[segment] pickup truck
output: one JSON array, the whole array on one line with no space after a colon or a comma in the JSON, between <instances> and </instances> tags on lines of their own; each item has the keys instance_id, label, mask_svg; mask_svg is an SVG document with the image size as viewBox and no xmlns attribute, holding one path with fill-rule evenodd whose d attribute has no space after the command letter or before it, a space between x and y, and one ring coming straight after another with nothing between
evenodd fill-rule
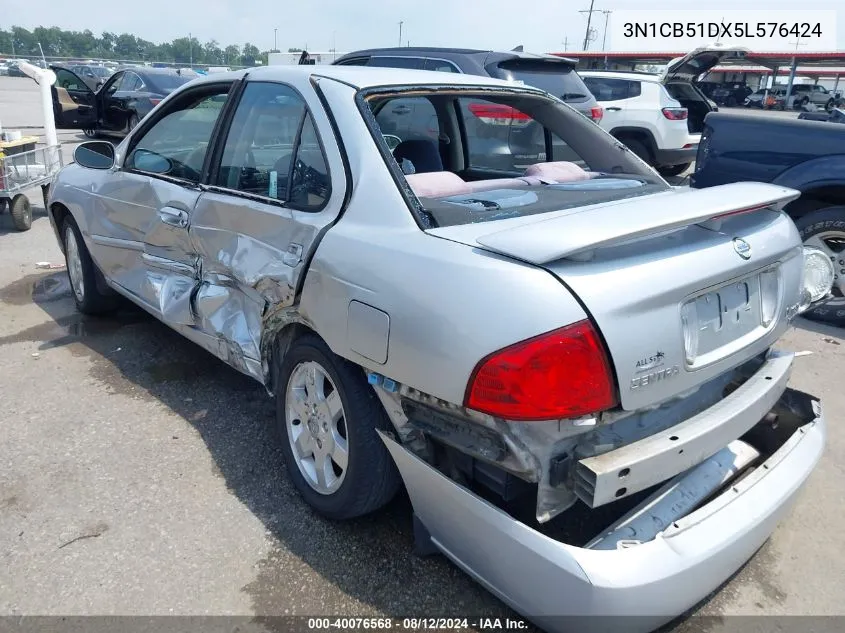
<instances>
[{"instance_id":1,"label":"pickup truck","mask_svg":"<svg viewBox=\"0 0 845 633\"><path fill-rule=\"evenodd\" d=\"M691 188L704 188L736 182L753 181L780 185L801 191L801 196L784 208L795 223L805 244L823 249L835 264L836 276L832 297L806 314L809 318L845 327L845 126L810 120L783 120L766 117L720 113L710 113L705 120L705 127L697 155L696 168L690 179Z\"/></svg>"}]
</instances>

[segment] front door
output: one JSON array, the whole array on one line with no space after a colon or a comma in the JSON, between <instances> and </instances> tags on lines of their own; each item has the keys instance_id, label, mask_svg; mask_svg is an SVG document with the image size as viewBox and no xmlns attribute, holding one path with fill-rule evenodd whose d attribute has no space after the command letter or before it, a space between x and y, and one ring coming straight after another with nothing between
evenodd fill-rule
<instances>
[{"instance_id":1,"label":"front door","mask_svg":"<svg viewBox=\"0 0 845 633\"><path fill-rule=\"evenodd\" d=\"M199 326L205 334L220 340L220 356L235 367L255 376L260 366L262 323L273 311L292 305L300 279L325 227L339 215L345 192L345 178L338 148L330 123L306 76L295 88L281 83L248 81L229 127L218 163L210 168L206 192L199 198L190 226L191 241L201 263L202 278L194 303Z\"/></svg>"},{"instance_id":2,"label":"front door","mask_svg":"<svg viewBox=\"0 0 845 633\"><path fill-rule=\"evenodd\" d=\"M201 192L199 185L206 155L216 122L231 87L231 82L199 86L183 93L153 119L138 129L128 142L126 155L121 165L98 193L97 208L91 212L88 224L91 235L92 254L107 276L162 320L172 325L194 325L190 301L199 277L198 256L191 244L189 233L192 215Z\"/></svg>"},{"instance_id":3,"label":"front door","mask_svg":"<svg viewBox=\"0 0 845 633\"><path fill-rule=\"evenodd\" d=\"M98 112L95 94L87 84L78 75L65 68L53 67L57 79L51 88L55 121L57 129L94 129L97 125Z\"/></svg>"},{"instance_id":4,"label":"front door","mask_svg":"<svg viewBox=\"0 0 845 633\"><path fill-rule=\"evenodd\" d=\"M100 120L99 125L101 129L112 132L117 131L123 131L126 126L125 118L119 117L119 101L118 94L126 77L126 72L121 71L112 75L97 94L98 107Z\"/></svg>"}]
</instances>

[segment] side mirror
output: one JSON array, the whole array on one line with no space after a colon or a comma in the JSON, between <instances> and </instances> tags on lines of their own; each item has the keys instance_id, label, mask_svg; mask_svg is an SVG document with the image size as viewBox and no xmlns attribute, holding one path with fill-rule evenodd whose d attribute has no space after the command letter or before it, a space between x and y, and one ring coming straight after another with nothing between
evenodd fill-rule
<instances>
[{"instance_id":1,"label":"side mirror","mask_svg":"<svg viewBox=\"0 0 845 633\"><path fill-rule=\"evenodd\" d=\"M145 172L157 174L165 174L170 173L173 168L173 164L171 160L157 153L143 149L135 149L132 153L126 163L127 167Z\"/></svg>"},{"instance_id":2,"label":"side mirror","mask_svg":"<svg viewBox=\"0 0 845 633\"><path fill-rule=\"evenodd\" d=\"M80 144L74 151L74 159L76 163L86 168L104 170L112 168L115 163L115 148L110 142L104 141L89 141Z\"/></svg>"}]
</instances>

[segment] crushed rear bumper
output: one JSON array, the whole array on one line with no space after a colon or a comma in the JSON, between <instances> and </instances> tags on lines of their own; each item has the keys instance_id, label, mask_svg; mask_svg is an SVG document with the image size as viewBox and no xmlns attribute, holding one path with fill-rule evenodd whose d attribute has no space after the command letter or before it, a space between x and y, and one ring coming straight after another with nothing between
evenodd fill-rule
<instances>
[{"instance_id":1,"label":"crushed rear bumper","mask_svg":"<svg viewBox=\"0 0 845 633\"><path fill-rule=\"evenodd\" d=\"M695 511L677 521L651 541L623 549L595 550L566 545L539 533L448 478L386 436L381 435L403 477L417 517L430 536L432 544L486 588L525 617L548 630L652 630L688 610L727 580L769 537L819 460L825 441L825 423L818 402L812 402L813 415L753 472Z\"/></svg>"}]
</instances>

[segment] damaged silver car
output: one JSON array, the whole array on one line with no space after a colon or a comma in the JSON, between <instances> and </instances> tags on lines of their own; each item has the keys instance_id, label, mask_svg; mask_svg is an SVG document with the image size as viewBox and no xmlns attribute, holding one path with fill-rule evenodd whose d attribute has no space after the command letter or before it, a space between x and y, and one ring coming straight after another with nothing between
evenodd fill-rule
<instances>
[{"instance_id":1,"label":"damaged silver car","mask_svg":"<svg viewBox=\"0 0 845 633\"><path fill-rule=\"evenodd\" d=\"M104 142L84 142L50 187L49 216L63 249L77 307L85 313L104 313L123 295L227 363L264 384L277 400L277 421L290 478L307 502L326 517L344 519L371 512L389 501L403 482L413 503L417 549L443 553L502 600L544 628L560 629L585 616L626 616L625 630L653 628L692 607L736 571L767 539L812 471L824 447L825 425L818 400L787 387L794 355L773 347L795 316L829 294L834 272L825 254L802 246L797 230L781 208L800 193L780 186L744 182L697 191L672 188L628 149L561 101L529 86L473 76L375 68L298 66L255 69L197 79L167 97L116 147ZM514 155L505 162L482 151L504 143ZM408 124L384 134L382 122L404 116Z\"/></svg>"}]
</instances>

